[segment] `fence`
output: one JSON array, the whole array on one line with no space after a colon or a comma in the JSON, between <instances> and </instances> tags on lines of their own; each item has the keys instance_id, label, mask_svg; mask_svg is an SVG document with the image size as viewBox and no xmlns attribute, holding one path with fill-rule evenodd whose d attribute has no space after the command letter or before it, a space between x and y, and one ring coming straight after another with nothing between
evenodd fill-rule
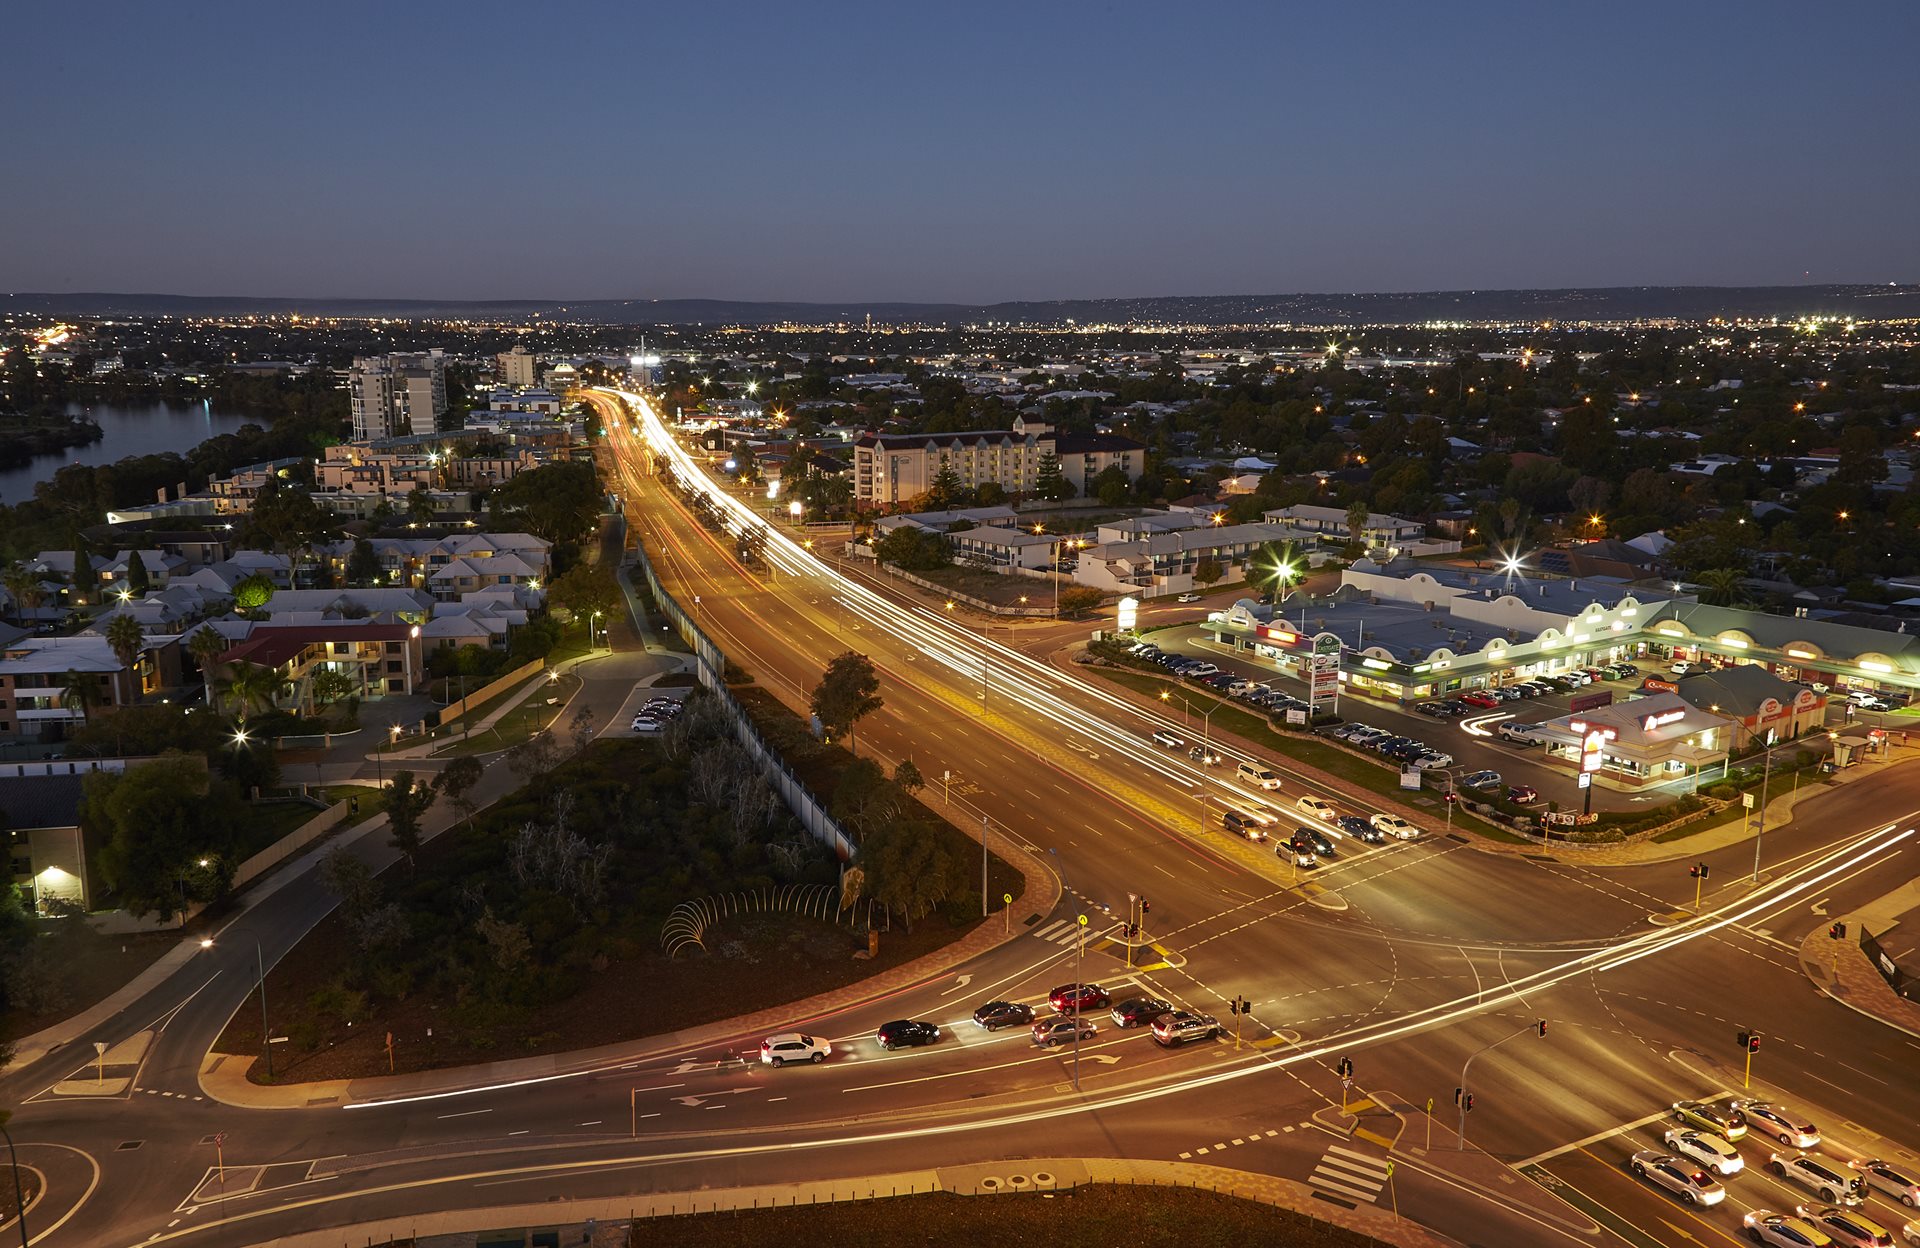
<instances>
[{"instance_id":1,"label":"fence","mask_svg":"<svg viewBox=\"0 0 1920 1248\"><path fill-rule=\"evenodd\" d=\"M343 799L317 814L290 833L247 859L237 867L230 888L236 892L288 858L312 844L330 832L349 817L352 799Z\"/></svg>"},{"instance_id":2,"label":"fence","mask_svg":"<svg viewBox=\"0 0 1920 1248\"><path fill-rule=\"evenodd\" d=\"M1860 931L1860 946L1874 966L1897 995L1910 1001L1920 1001L1920 981L1909 975L1888 955L1875 937L1862 924Z\"/></svg>"},{"instance_id":3,"label":"fence","mask_svg":"<svg viewBox=\"0 0 1920 1248\"><path fill-rule=\"evenodd\" d=\"M734 726L736 740L758 762L783 801L812 838L829 847L843 863L852 859L856 850L853 842L817 799L792 772L777 752L767 745L749 716L728 691L725 678L726 658L716 644L704 634L659 581L643 546L638 546L636 554L648 588L658 606L696 655L696 675L701 685L711 693L726 710Z\"/></svg>"},{"instance_id":4,"label":"fence","mask_svg":"<svg viewBox=\"0 0 1920 1248\"><path fill-rule=\"evenodd\" d=\"M478 706L503 693L515 688L541 671L545 666L544 660L535 660L493 680L483 687L439 709L437 713L436 726L450 725L469 709Z\"/></svg>"},{"instance_id":5,"label":"fence","mask_svg":"<svg viewBox=\"0 0 1920 1248\"><path fill-rule=\"evenodd\" d=\"M677 904L663 927L661 944L670 958L691 945L705 951L704 938L706 928L728 917L749 913L790 912L837 923L843 914L853 921L856 909L841 907L842 891L838 885L795 885L789 884L702 898ZM868 926L872 927L872 903L866 901Z\"/></svg>"}]
</instances>

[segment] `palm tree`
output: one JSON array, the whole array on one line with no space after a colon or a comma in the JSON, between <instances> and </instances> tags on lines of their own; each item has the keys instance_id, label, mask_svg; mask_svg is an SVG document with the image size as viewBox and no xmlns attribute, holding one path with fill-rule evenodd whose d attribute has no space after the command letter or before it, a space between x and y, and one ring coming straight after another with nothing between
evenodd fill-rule
<instances>
[{"instance_id":1,"label":"palm tree","mask_svg":"<svg viewBox=\"0 0 1920 1248\"><path fill-rule=\"evenodd\" d=\"M8 567L0 580L16 608L24 616L25 612L37 609L44 599L45 593L38 575L23 564L13 564Z\"/></svg>"},{"instance_id":2,"label":"palm tree","mask_svg":"<svg viewBox=\"0 0 1920 1248\"><path fill-rule=\"evenodd\" d=\"M136 667L139 655L144 645L144 634L137 620L124 612L114 616L104 630L105 639L129 673L133 688L136 692L139 686Z\"/></svg>"},{"instance_id":3,"label":"palm tree","mask_svg":"<svg viewBox=\"0 0 1920 1248\"><path fill-rule=\"evenodd\" d=\"M88 710L99 701L98 681L95 674L69 669L61 680L61 705L65 708L79 710L83 727L88 719Z\"/></svg>"},{"instance_id":4,"label":"palm tree","mask_svg":"<svg viewBox=\"0 0 1920 1248\"><path fill-rule=\"evenodd\" d=\"M1701 571L1695 579L1702 588L1701 601L1710 605L1733 607L1746 605L1745 571L1737 568L1718 568Z\"/></svg>"},{"instance_id":5,"label":"palm tree","mask_svg":"<svg viewBox=\"0 0 1920 1248\"><path fill-rule=\"evenodd\" d=\"M213 681L214 669L218 656L228 648L228 641L216 630L208 624L196 630L189 639L188 648L203 674L206 704L211 709L214 705Z\"/></svg>"},{"instance_id":6,"label":"palm tree","mask_svg":"<svg viewBox=\"0 0 1920 1248\"><path fill-rule=\"evenodd\" d=\"M271 708L284 683L279 674L272 669L253 664L241 664L228 681L226 691L235 708L236 715L243 720L251 710Z\"/></svg>"}]
</instances>

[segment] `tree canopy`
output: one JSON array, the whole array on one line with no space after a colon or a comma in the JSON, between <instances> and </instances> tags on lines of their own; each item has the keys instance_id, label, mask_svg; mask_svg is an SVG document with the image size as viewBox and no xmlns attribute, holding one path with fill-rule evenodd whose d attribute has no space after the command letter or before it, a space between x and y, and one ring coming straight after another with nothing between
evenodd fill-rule
<instances>
[{"instance_id":1,"label":"tree canopy","mask_svg":"<svg viewBox=\"0 0 1920 1248\"><path fill-rule=\"evenodd\" d=\"M858 720L880 708L884 703L877 693L879 681L871 660L866 656L848 651L831 660L812 695L810 707L830 736L847 735L850 751L853 747L853 729Z\"/></svg>"}]
</instances>

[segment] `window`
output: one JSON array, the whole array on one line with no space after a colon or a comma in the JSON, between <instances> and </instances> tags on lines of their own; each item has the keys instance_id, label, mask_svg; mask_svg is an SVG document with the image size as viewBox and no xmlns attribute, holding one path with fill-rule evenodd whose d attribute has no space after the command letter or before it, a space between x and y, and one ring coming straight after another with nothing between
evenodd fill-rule
<instances>
[{"instance_id":1,"label":"window","mask_svg":"<svg viewBox=\"0 0 1920 1248\"><path fill-rule=\"evenodd\" d=\"M402 662L389 660L386 664L386 671L389 673L395 673L404 671Z\"/></svg>"}]
</instances>

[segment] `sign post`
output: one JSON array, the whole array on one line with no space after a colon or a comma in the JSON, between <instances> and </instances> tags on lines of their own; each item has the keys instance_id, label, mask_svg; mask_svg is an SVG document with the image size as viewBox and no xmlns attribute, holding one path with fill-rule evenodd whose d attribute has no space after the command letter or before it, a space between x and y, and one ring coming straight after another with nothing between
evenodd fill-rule
<instances>
[{"instance_id":1,"label":"sign post","mask_svg":"<svg viewBox=\"0 0 1920 1248\"><path fill-rule=\"evenodd\" d=\"M1310 713L1317 716L1324 708L1337 714L1338 704L1340 659L1344 645L1336 634L1323 631L1313 637L1306 665Z\"/></svg>"}]
</instances>

